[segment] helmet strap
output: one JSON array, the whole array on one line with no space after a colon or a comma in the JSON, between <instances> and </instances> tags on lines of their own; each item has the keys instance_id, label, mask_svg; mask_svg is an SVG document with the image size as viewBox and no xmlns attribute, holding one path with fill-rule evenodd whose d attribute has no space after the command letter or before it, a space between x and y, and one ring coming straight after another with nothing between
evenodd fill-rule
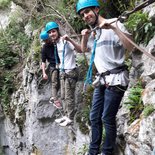
<instances>
[{"instance_id":1,"label":"helmet strap","mask_svg":"<svg viewBox=\"0 0 155 155\"><path fill-rule=\"evenodd\" d=\"M96 18L94 24L90 26L93 28L97 25L98 21L98 15L99 17L98 13L97 13L92 9L91 9L93 12Z\"/></svg>"}]
</instances>

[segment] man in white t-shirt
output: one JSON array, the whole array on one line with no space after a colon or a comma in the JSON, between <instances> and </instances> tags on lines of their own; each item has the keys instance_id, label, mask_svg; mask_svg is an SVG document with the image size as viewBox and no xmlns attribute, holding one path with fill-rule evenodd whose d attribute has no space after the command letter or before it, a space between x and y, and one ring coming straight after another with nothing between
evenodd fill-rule
<instances>
[{"instance_id":1,"label":"man in white t-shirt","mask_svg":"<svg viewBox=\"0 0 155 155\"><path fill-rule=\"evenodd\" d=\"M91 141L89 147L88 155L99 155L100 146L102 139L103 124L104 124L106 136L104 142L102 149L102 155L112 155L114 151L115 142L116 138L116 121L115 121L118 110L121 100L128 85L129 80L128 77L128 72L126 67L124 63L125 59L125 49L132 50L132 46L117 28L116 23L116 19L106 19L99 15L99 4L97 0L78 0L76 7L76 11L81 17L92 29L98 27L94 32L89 31L91 30L85 29L81 32L82 36L81 45L82 51L92 51L92 55L90 60L90 64L87 75L86 83L92 84L92 77L91 75L92 71L92 67L93 61L98 72L98 76L97 80L93 84L98 86L94 90L92 105L90 114L91 128L92 133L91 136ZM127 36L131 38L130 34L126 31L123 25L119 21L117 23L120 30Z\"/></svg>"},{"instance_id":2,"label":"man in white t-shirt","mask_svg":"<svg viewBox=\"0 0 155 155\"><path fill-rule=\"evenodd\" d=\"M64 100L63 108L66 115L61 118L56 119L55 122L59 123L60 126L65 126L71 124L73 121L75 113L75 106L74 95L76 84L78 78L78 74L76 66L75 55L75 50L79 52L81 52L81 46L71 39L66 35L65 35L61 37L59 30L59 25L55 22L49 22L48 24L47 22L45 29L49 30L48 33L53 42L56 44L58 54L60 59L60 63L59 67L60 71L61 93L61 99ZM55 25L55 27L51 27L54 25Z\"/></svg>"}]
</instances>

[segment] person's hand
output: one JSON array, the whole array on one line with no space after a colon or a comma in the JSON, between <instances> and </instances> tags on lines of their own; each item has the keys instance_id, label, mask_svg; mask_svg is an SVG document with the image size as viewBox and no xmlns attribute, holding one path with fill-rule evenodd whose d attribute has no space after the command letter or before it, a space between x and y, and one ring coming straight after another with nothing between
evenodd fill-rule
<instances>
[{"instance_id":1,"label":"person's hand","mask_svg":"<svg viewBox=\"0 0 155 155\"><path fill-rule=\"evenodd\" d=\"M81 31L81 35L85 37L86 38L88 38L91 32L89 29L85 29Z\"/></svg>"},{"instance_id":2,"label":"person's hand","mask_svg":"<svg viewBox=\"0 0 155 155\"><path fill-rule=\"evenodd\" d=\"M113 23L108 23L107 21L103 20L99 26L99 28L104 29L114 29L115 27L111 24Z\"/></svg>"},{"instance_id":3,"label":"person's hand","mask_svg":"<svg viewBox=\"0 0 155 155\"><path fill-rule=\"evenodd\" d=\"M56 68L59 69L60 64L56 64Z\"/></svg>"},{"instance_id":4,"label":"person's hand","mask_svg":"<svg viewBox=\"0 0 155 155\"><path fill-rule=\"evenodd\" d=\"M48 78L47 74L43 74L43 79L47 80Z\"/></svg>"},{"instance_id":5,"label":"person's hand","mask_svg":"<svg viewBox=\"0 0 155 155\"><path fill-rule=\"evenodd\" d=\"M86 36L84 35L89 35L91 31L88 29L84 29L81 31L81 35Z\"/></svg>"},{"instance_id":6,"label":"person's hand","mask_svg":"<svg viewBox=\"0 0 155 155\"><path fill-rule=\"evenodd\" d=\"M68 41L71 39L69 37L66 33L63 37L62 35L62 39Z\"/></svg>"}]
</instances>

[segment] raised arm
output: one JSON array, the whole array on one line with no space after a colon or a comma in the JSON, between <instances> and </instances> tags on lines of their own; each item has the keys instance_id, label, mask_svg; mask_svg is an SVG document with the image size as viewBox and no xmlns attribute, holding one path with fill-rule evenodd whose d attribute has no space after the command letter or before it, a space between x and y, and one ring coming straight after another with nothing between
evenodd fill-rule
<instances>
[{"instance_id":1,"label":"raised arm","mask_svg":"<svg viewBox=\"0 0 155 155\"><path fill-rule=\"evenodd\" d=\"M132 36L128 34L121 31L118 27L114 26L114 24L110 24L105 21L102 21L100 25L99 26L100 28L107 29L111 29L117 34L125 49L129 50L127 51L132 51L134 46L128 41L128 38L132 40L133 40Z\"/></svg>"},{"instance_id":2,"label":"raised arm","mask_svg":"<svg viewBox=\"0 0 155 155\"><path fill-rule=\"evenodd\" d=\"M45 70L46 66L45 62L42 62L41 68L42 68L43 79L48 79L48 77Z\"/></svg>"},{"instance_id":3,"label":"raised arm","mask_svg":"<svg viewBox=\"0 0 155 155\"><path fill-rule=\"evenodd\" d=\"M65 40L69 41L74 47L78 53L81 53L82 52L80 44L77 43L67 35L64 35L62 38Z\"/></svg>"},{"instance_id":4,"label":"raised arm","mask_svg":"<svg viewBox=\"0 0 155 155\"><path fill-rule=\"evenodd\" d=\"M90 35L90 30L86 29L85 29L81 31L82 36L81 43L81 48L83 52L88 52L89 50L87 46L88 39Z\"/></svg>"}]
</instances>

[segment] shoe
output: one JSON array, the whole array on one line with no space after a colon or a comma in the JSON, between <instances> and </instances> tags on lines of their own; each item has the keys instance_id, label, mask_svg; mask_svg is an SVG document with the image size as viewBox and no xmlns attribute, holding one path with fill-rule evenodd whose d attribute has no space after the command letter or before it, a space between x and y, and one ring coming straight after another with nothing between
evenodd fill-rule
<instances>
[{"instance_id":1,"label":"shoe","mask_svg":"<svg viewBox=\"0 0 155 155\"><path fill-rule=\"evenodd\" d=\"M59 100L55 100L57 101L54 101L53 106L54 106L59 109L62 109L62 106Z\"/></svg>"},{"instance_id":2,"label":"shoe","mask_svg":"<svg viewBox=\"0 0 155 155\"><path fill-rule=\"evenodd\" d=\"M52 96L49 101L49 103L53 103L52 104L54 103L54 98Z\"/></svg>"},{"instance_id":3,"label":"shoe","mask_svg":"<svg viewBox=\"0 0 155 155\"><path fill-rule=\"evenodd\" d=\"M71 121L68 117L65 121L59 124L60 126L64 127L71 124L72 120Z\"/></svg>"},{"instance_id":4,"label":"shoe","mask_svg":"<svg viewBox=\"0 0 155 155\"><path fill-rule=\"evenodd\" d=\"M64 122L67 118L68 117L64 116L63 117L56 119L55 120L56 123L60 123Z\"/></svg>"}]
</instances>

